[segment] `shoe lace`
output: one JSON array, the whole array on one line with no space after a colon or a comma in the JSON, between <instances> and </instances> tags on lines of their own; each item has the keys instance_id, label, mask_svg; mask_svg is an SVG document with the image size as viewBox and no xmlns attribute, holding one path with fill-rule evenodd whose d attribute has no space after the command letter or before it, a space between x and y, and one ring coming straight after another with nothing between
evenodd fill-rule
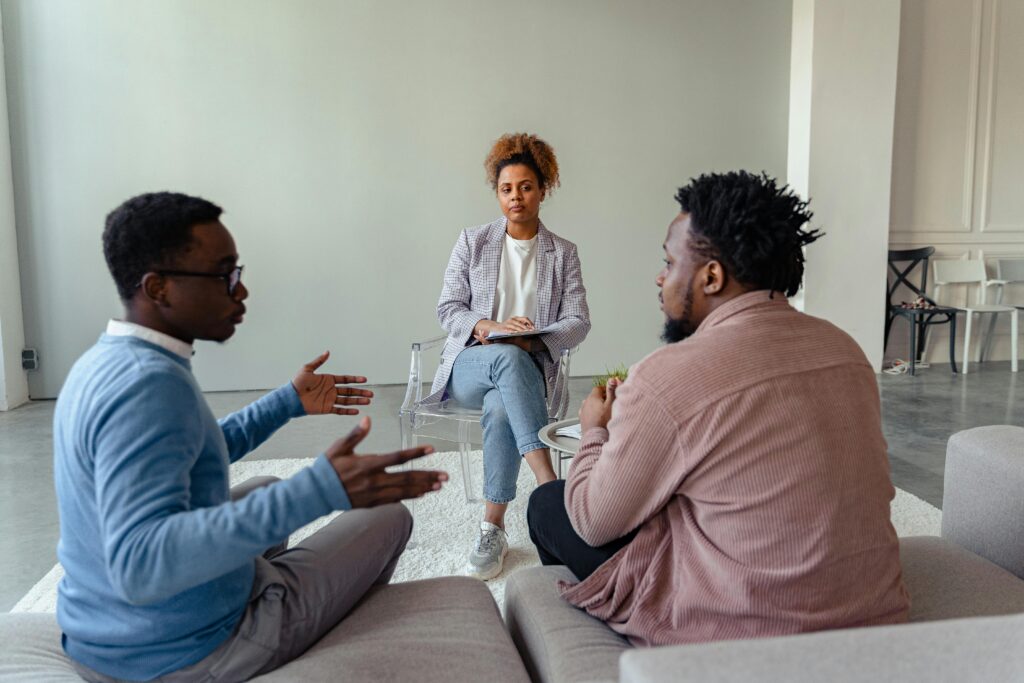
<instances>
[{"instance_id":1,"label":"shoe lace","mask_svg":"<svg viewBox=\"0 0 1024 683\"><path fill-rule=\"evenodd\" d=\"M482 532L478 542L477 551L484 554L489 554L499 545L499 532L497 529L493 529Z\"/></svg>"}]
</instances>

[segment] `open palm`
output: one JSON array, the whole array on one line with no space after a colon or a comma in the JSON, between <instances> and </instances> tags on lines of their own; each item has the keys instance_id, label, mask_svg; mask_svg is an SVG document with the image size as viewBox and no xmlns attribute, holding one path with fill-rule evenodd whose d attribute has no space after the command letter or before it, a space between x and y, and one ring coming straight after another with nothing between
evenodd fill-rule
<instances>
[{"instance_id":1,"label":"open palm","mask_svg":"<svg viewBox=\"0 0 1024 683\"><path fill-rule=\"evenodd\" d=\"M367 379L363 376L337 375L316 372L329 358L331 352L327 351L303 366L295 377L292 382L307 415L331 414L344 415L357 415L359 410L345 406L369 404L374 392L369 390L351 387L345 385L366 383Z\"/></svg>"}]
</instances>

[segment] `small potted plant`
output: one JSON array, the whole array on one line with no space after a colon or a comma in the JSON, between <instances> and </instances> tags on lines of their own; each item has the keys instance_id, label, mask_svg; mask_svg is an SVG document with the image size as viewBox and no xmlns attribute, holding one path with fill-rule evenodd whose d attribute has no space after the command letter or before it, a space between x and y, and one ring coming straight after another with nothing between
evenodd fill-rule
<instances>
[{"instance_id":1,"label":"small potted plant","mask_svg":"<svg viewBox=\"0 0 1024 683\"><path fill-rule=\"evenodd\" d=\"M621 382L625 381L628 375L628 369L625 365L621 364L615 368L610 370L606 367L606 373L595 377L592 384L596 387L604 388L610 379L615 378Z\"/></svg>"}]
</instances>

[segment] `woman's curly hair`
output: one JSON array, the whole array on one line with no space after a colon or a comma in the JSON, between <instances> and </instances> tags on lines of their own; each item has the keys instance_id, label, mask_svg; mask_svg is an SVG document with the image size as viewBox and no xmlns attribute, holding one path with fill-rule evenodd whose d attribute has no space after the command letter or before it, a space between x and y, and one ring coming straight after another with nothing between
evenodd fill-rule
<instances>
[{"instance_id":1,"label":"woman's curly hair","mask_svg":"<svg viewBox=\"0 0 1024 683\"><path fill-rule=\"evenodd\" d=\"M558 164L553 148L546 142L535 135L524 133L513 133L501 136L494 144L484 163L487 179L493 190L497 190L498 177L504 167L515 164L523 164L533 170L543 191L548 194L560 185Z\"/></svg>"},{"instance_id":2,"label":"woman's curly hair","mask_svg":"<svg viewBox=\"0 0 1024 683\"><path fill-rule=\"evenodd\" d=\"M804 270L803 247L822 237L821 231L803 229L813 216L806 201L801 200L788 186L778 187L776 181L765 173L755 175L745 171L721 174L704 174L678 190L675 197L682 211L690 215L692 244L705 258L719 260L737 281L756 288L782 292L791 297L800 288Z\"/></svg>"}]
</instances>

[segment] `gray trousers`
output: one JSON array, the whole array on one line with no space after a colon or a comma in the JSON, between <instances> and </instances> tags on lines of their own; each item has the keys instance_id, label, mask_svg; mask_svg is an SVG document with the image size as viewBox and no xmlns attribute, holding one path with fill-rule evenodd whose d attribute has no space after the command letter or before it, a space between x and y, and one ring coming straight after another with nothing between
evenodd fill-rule
<instances>
[{"instance_id":1,"label":"gray trousers","mask_svg":"<svg viewBox=\"0 0 1024 683\"><path fill-rule=\"evenodd\" d=\"M277 546L255 560L255 580L246 610L231 636L209 655L197 663L155 679L163 683L212 683L218 681L241 681L272 671L302 654L340 621L374 584L387 584L412 532L412 516L402 504L392 504L374 508L347 511L293 548ZM277 480L273 477L257 477L249 480L231 490L232 499L237 500L253 490ZM95 683L124 683L119 679L106 676L73 661L76 671L86 680Z\"/></svg>"}]
</instances>

